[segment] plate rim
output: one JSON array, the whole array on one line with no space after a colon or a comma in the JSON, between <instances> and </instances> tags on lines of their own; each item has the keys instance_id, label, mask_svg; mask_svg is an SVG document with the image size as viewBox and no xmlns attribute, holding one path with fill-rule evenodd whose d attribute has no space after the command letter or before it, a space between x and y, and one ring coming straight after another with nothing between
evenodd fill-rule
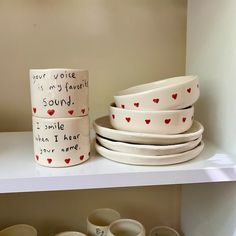
<instances>
[{"instance_id":1,"label":"plate rim","mask_svg":"<svg viewBox=\"0 0 236 236\"><path fill-rule=\"evenodd\" d=\"M112 161L126 164L135 165L141 165L156 166L171 165L185 162L193 159L199 155L202 151L204 147L204 143L202 140L199 145L193 149L183 153L167 155L157 156L147 156L134 154L130 154L118 152L107 149L95 142L95 148L98 153L102 156ZM168 161L168 163L157 163L159 164L147 163L151 160L152 161L162 161L166 159L168 159ZM112 155L111 154L126 158L126 160L119 160L119 158L115 157L116 161L108 155ZM171 158L173 159L180 158L183 157L183 160L173 161L171 162L169 159ZM101 151L101 150L106 152L105 156L99 152ZM136 162L134 160L138 158L141 159L141 162L136 160ZM126 161L129 159L132 158L131 162L130 160Z\"/></svg>"}]
</instances>

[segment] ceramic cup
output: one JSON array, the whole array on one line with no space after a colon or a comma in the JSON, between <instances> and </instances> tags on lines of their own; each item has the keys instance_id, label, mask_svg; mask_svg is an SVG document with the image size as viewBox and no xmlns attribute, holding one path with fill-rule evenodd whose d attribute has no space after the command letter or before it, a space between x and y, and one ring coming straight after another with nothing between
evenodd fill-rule
<instances>
[{"instance_id":1,"label":"ceramic cup","mask_svg":"<svg viewBox=\"0 0 236 236\"><path fill-rule=\"evenodd\" d=\"M100 208L102 209L97 209L90 214L87 218L87 235L90 236L106 236L109 225L113 222L119 219L120 219L120 214L116 211L112 209L108 208Z\"/></svg>"},{"instance_id":2,"label":"ceramic cup","mask_svg":"<svg viewBox=\"0 0 236 236\"><path fill-rule=\"evenodd\" d=\"M4 229L0 231L0 236L31 236L37 236L37 230L33 227L29 225L25 224L17 224Z\"/></svg>"},{"instance_id":3,"label":"ceramic cup","mask_svg":"<svg viewBox=\"0 0 236 236\"><path fill-rule=\"evenodd\" d=\"M31 101L32 109L32 114L35 116L45 118L61 118L83 116L87 115L89 110L88 105L88 71L80 69L31 69L30 72Z\"/></svg>"},{"instance_id":4,"label":"ceramic cup","mask_svg":"<svg viewBox=\"0 0 236 236\"><path fill-rule=\"evenodd\" d=\"M44 166L53 167L66 167L76 165L81 163L85 161L89 158L90 152L89 122L88 115L83 117L71 118L57 118L53 119L33 117L33 131L34 149L35 159L37 163Z\"/></svg>"},{"instance_id":5,"label":"ceramic cup","mask_svg":"<svg viewBox=\"0 0 236 236\"><path fill-rule=\"evenodd\" d=\"M56 236L86 236L86 235L80 232L70 231L64 231L66 232L62 232L55 235Z\"/></svg>"},{"instance_id":6,"label":"ceramic cup","mask_svg":"<svg viewBox=\"0 0 236 236\"><path fill-rule=\"evenodd\" d=\"M123 90L117 93L114 97L115 102L117 107L123 108L131 110L144 110L148 111L177 109L181 109L193 105L197 101L200 95L199 82L199 78L196 76L181 76L179 77L175 77L150 83L140 85Z\"/></svg>"},{"instance_id":7,"label":"ceramic cup","mask_svg":"<svg viewBox=\"0 0 236 236\"><path fill-rule=\"evenodd\" d=\"M174 229L170 227L166 226L157 226L153 228L152 228L149 234L149 236L180 236L180 234Z\"/></svg>"},{"instance_id":8,"label":"ceramic cup","mask_svg":"<svg viewBox=\"0 0 236 236\"><path fill-rule=\"evenodd\" d=\"M182 133L186 131L191 127L193 122L194 108L190 107L185 109L177 110L152 111L141 111L118 108L113 104L110 107L110 120L111 124L115 129L119 130L137 132L145 133L164 134L175 134Z\"/></svg>"},{"instance_id":9,"label":"ceramic cup","mask_svg":"<svg viewBox=\"0 0 236 236\"><path fill-rule=\"evenodd\" d=\"M135 220L131 219L121 219L116 221L115 221L110 225L108 229L107 236L145 236L145 229L143 225L139 222Z\"/></svg>"}]
</instances>

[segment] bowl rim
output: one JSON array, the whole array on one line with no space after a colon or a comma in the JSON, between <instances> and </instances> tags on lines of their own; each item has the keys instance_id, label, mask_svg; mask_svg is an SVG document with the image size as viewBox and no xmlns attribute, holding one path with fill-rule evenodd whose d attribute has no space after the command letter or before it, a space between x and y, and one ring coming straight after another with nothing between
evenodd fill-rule
<instances>
[{"instance_id":1,"label":"bowl rim","mask_svg":"<svg viewBox=\"0 0 236 236\"><path fill-rule=\"evenodd\" d=\"M190 111L188 112L194 111L194 106L192 105L185 108L180 109L164 110L147 110L149 111L143 110L134 110L121 108L116 106L115 103L111 103L110 106L110 111L121 111L122 113L126 112L131 114L131 113L140 115L141 114L157 115L164 114L176 114L181 113L185 111Z\"/></svg>"},{"instance_id":2,"label":"bowl rim","mask_svg":"<svg viewBox=\"0 0 236 236\"><path fill-rule=\"evenodd\" d=\"M172 88L182 85L187 84L185 83L191 82L198 79L199 77L196 75L187 75L183 76L171 77L170 78L154 81L155 82L146 83L130 87L126 89L118 91L114 96L114 98L128 97L133 96L143 95L144 94L165 89ZM173 80L175 81L179 79L184 79L182 82L178 81L178 83L169 84L163 85L165 86L161 86L159 85L164 84L168 81L172 81ZM132 90L137 90L136 89L141 91L134 91ZM148 89L149 86L152 87L152 88ZM145 87L147 87L147 89L143 90ZM153 86L158 86L156 87L153 88Z\"/></svg>"}]
</instances>

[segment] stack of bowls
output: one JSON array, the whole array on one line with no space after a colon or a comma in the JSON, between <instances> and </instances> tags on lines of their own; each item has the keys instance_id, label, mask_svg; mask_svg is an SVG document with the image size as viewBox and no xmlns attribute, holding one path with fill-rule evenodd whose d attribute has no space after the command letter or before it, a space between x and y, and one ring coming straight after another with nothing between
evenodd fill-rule
<instances>
[{"instance_id":1,"label":"stack of bowls","mask_svg":"<svg viewBox=\"0 0 236 236\"><path fill-rule=\"evenodd\" d=\"M201 152L203 148L203 142L201 142L203 129L202 125L198 122L194 120L194 108L193 104L198 100L200 94L199 81L198 76L180 76L137 86L119 92L114 97L115 103L111 104L110 109L109 121L113 129L112 133L117 132L113 137L100 130L105 127L104 120L99 119L95 121L95 129L98 134L96 148L100 154L110 159L130 164L159 165L179 163L193 158ZM120 136L124 135L133 137L129 139Z\"/></svg>"},{"instance_id":2,"label":"stack of bowls","mask_svg":"<svg viewBox=\"0 0 236 236\"><path fill-rule=\"evenodd\" d=\"M65 69L36 69L30 70L31 102L32 106L33 122L34 156L37 163L44 166L53 167L66 167L79 164L85 161L89 158L90 150L88 105L88 71L79 69Z\"/></svg>"}]
</instances>

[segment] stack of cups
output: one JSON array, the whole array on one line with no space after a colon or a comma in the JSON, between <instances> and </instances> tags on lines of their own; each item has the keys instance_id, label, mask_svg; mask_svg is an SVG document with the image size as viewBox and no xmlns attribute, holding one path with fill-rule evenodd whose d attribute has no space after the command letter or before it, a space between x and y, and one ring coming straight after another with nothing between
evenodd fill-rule
<instances>
[{"instance_id":1,"label":"stack of cups","mask_svg":"<svg viewBox=\"0 0 236 236\"><path fill-rule=\"evenodd\" d=\"M50 167L66 167L79 164L87 160L90 155L89 119L88 112L88 71L80 69L32 69L30 73L31 99L33 119L33 129L34 149L35 159L38 164Z\"/></svg>"}]
</instances>

